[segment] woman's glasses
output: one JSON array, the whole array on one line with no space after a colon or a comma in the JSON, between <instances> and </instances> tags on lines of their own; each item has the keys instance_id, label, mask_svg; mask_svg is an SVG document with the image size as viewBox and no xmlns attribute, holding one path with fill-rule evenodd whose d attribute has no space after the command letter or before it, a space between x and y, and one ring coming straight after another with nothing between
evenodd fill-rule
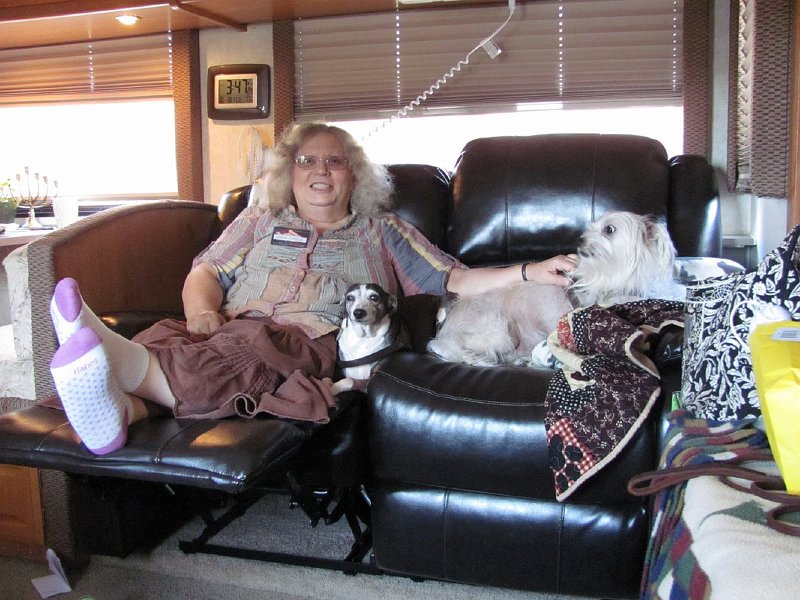
<instances>
[{"instance_id":1,"label":"woman's glasses","mask_svg":"<svg viewBox=\"0 0 800 600\"><path fill-rule=\"evenodd\" d=\"M345 157L339 156L330 156L323 158L311 155L298 155L294 160L295 164L301 169L308 170L315 168L320 162L324 162L325 166L330 170L343 170L349 167L349 162Z\"/></svg>"}]
</instances>

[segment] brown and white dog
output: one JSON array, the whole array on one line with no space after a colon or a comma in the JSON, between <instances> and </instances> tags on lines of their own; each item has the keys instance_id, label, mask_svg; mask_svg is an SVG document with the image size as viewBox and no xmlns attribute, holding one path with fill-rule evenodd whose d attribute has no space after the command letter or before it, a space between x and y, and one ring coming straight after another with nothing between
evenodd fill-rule
<instances>
[{"instance_id":1,"label":"brown and white dog","mask_svg":"<svg viewBox=\"0 0 800 600\"><path fill-rule=\"evenodd\" d=\"M344 297L346 314L337 337L338 351L338 366L341 370L344 378L336 382L333 389L334 394L352 389L364 389L374 367L380 359L396 351L410 347L410 337L407 329L397 314L397 298L386 292L380 285L372 283L352 284L346 292Z\"/></svg>"},{"instance_id":2,"label":"brown and white dog","mask_svg":"<svg viewBox=\"0 0 800 600\"><path fill-rule=\"evenodd\" d=\"M556 327L561 316L574 308L596 304L615 304L645 298L684 299L686 289L674 281L673 266L676 252L665 226L651 218L624 211L613 211L605 214L586 228L577 251L577 267L570 275L572 284L566 289L557 286L520 282L499 290L456 299L447 309L436 336L428 345L428 350L446 360L484 366L504 364L530 365L541 364L538 347ZM538 355L531 355L536 347Z\"/></svg>"}]
</instances>

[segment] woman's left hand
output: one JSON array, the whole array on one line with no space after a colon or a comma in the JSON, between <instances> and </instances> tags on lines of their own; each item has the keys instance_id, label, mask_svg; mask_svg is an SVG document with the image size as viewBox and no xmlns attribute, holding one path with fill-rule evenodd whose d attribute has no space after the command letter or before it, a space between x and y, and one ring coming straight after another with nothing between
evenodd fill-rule
<instances>
[{"instance_id":1,"label":"woman's left hand","mask_svg":"<svg viewBox=\"0 0 800 600\"><path fill-rule=\"evenodd\" d=\"M567 255L558 255L538 263L529 263L526 269L526 273L528 281L544 284L558 285L566 287L571 283L571 279L564 274L575 270L577 259L577 254L569 254Z\"/></svg>"}]
</instances>

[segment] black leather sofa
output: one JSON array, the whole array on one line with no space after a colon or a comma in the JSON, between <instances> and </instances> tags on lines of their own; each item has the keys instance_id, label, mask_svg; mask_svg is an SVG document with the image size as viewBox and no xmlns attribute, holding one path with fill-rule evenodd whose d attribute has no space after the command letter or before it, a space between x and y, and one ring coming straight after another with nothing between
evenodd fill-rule
<instances>
[{"instance_id":1,"label":"black leather sofa","mask_svg":"<svg viewBox=\"0 0 800 600\"><path fill-rule=\"evenodd\" d=\"M356 527L354 551L361 555L374 538L374 567L394 574L598 597L635 597L649 528L648 503L625 492L628 477L656 466L659 418L654 415L620 457L563 503L556 502L546 451L542 403L552 371L522 368L481 368L447 363L422 352L432 332L437 298L413 297L402 301L402 312L413 329L415 352L399 353L383 361L369 385L368 396L347 395L350 417L329 430L309 431L293 423L259 420L191 421L153 417L132 426L127 447L104 457L93 457L79 442L60 412L37 405L0 416L0 462L41 467L48 545L67 557L83 542L76 526L84 494L74 494L75 477L129 479L149 484L211 489L252 501L256 488L308 452L314 457L295 468L295 480L324 483L341 492L337 499L365 528ZM466 146L452 174L428 165L392 165L396 188L396 212L420 228L427 237L469 265L499 265L572 252L585 225L606 210L621 209L657 215L665 221L681 256L720 256L719 204L714 173L703 157L683 156L669 159L660 143L642 137L607 135L548 135L475 140ZM110 324L130 335L162 315L181 313L180 289L193 257L248 203L248 187L226 194L218 208L195 202L155 202L113 209L91 216L29 244L27 251L37 397L44 400L54 392L47 366L56 344L47 306L56 280L75 276L88 303ZM660 344L664 397L679 386L680 366L670 352L675 342ZM368 491L371 516L357 490L363 483Z\"/></svg>"},{"instance_id":2,"label":"black leather sofa","mask_svg":"<svg viewBox=\"0 0 800 600\"><path fill-rule=\"evenodd\" d=\"M636 597L643 564L650 517L646 500L628 495L625 483L636 473L656 467L660 423L656 414L615 460L562 503L556 502L546 440L544 400L552 370L514 367L474 367L442 361L432 355L405 353L391 356L383 362L369 384L369 428L374 556L380 569L413 576L596 597ZM513 263L574 251L584 225L607 210L628 210L664 218L680 256L720 256L719 203L714 173L703 158L685 155L668 160L663 148L653 140L624 136L551 135L474 140L464 148L439 206L426 206L434 240L471 267ZM680 367L674 352L681 342L664 338L656 353L663 379L662 399L679 387Z\"/></svg>"}]
</instances>

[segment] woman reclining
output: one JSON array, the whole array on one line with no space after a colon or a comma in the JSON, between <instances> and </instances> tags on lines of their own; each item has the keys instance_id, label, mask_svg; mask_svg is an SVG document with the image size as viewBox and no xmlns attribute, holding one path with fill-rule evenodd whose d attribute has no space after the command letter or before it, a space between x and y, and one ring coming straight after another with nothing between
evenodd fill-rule
<instances>
[{"instance_id":1,"label":"woman reclining","mask_svg":"<svg viewBox=\"0 0 800 600\"><path fill-rule=\"evenodd\" d=\"M294 125L275 147L275 158L266 175L267 186L255 186L258 202L244 210L219 237L197 257L183 288L185 321L163 320L129 340L108 329L85 303L74 279L59 281L51 303L51 313L60 346L51 362L52 376L71 425L91 452L104 455L125 445L128 425L148 415L149 401L167 408L177 417L216 418L262 414L324 423L335 401L331 388L336 360L336 332L343 316L342 296L351 283L373 281L392 294L471 294L520 281L521 266L469 269L436 247L411 225L387 211L393 186L386 169L369 161L363 150L346 131L319 122ZM558 256L527 267L528 280L565 286L569 280L562 274L574 268L574 256Z\"/></svg>"}]
</instances>

